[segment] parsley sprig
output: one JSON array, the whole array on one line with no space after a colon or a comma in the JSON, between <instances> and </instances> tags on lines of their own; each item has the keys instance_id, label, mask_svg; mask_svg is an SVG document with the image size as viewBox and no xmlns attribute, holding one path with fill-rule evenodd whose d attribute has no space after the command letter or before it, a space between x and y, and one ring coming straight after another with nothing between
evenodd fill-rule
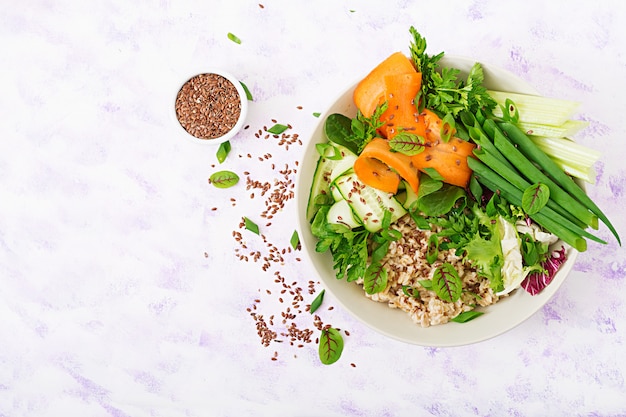
<instances>
[{"instance_id":1,"label":"parsley sprig","mask_svg":"<svg viewBox=\"0 0 626 417\"><path fill-rule=\"evenodd\" d=\"M467 79L463 80L459 78L460 70L455 68L445 67L440 68L440 61L444 55L443 51L436 55L430 55L426 53L427 43L415 28L411 27L410 32L413 37L410 47L411 57L417 70L421 72L423 81L419 99L420 110L426 107L442 115L451 114L456 117L463 110L469 110L474 112L482 108L492 109L496 104L483 85L484 76L482 65L477 62L470 69Z\"/></svg>"}]
</instances>

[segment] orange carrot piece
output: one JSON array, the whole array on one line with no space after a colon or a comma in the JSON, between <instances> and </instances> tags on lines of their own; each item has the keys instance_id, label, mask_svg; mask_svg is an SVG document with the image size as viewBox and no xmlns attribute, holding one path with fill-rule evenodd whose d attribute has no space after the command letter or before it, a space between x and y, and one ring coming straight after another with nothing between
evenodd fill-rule
<instances>
[{"instance_id":1,"label":"orange carrot piece","mask_svg":"<svg viewBox=\"0 0 626 417\"><path fill-rule=\"evenodd\" d=\"M396 194L400 183L400 176L387 165L375 158L363 158L359 157L354 164L354 170L360 180L367 185L388 193Z\"/></svg>"},{"instance_id":2,"label":"orange carrot piece","mask_svg":"<svg viewBox=\"0 0 626 417\"><path fill-rule=\"evenodd\" d=\"M416 72L415 68L411 60L401 52L395 52L385 59L367 74L357 85L353 93L353 99L356 106L365 117L371 117L377 107L384 102L385 87L384 78L387 75L399 74Z\"/></svg>"},{"instance_id":3,"label":"orange carrot piece","mask_svg":"<svg viewBox=\"0 0 626 417\"><path fill-rule=\"evenodd\" d=\"M471 176L472 171L467 164L467 157L473 155L475 144L452 136L448 142L442 141L440 133L441 129L442 121L435 113L429 110L424 110L421 114L426 124L426 134L425 151L411 157L411 161L416 168L424 172L426 168L433 168L442 176L444 182L462 187L467 187Z\"/></svg>"},{"instance_id":4,"label":"orange carrot piece","mask_svg":"<svg viewBox=\"0 0 626 417\"><path fill-rule=\"evenodd\" d=\"M476 146L472 143L471 143L455 137L446 142L441 141L431 142L427 142L424 151L411 157L412 162L414 166L423 172L427 168L433 168L442 176L444 182L462 187L467 187L472 172L467 163L467 157L472 155L472 151Z\"/></svg>"},{"instance_id":5,"label":"orange carrot piece","mask_svg":"<svg viewBox=\"0 0 626 417\"><path fill-rule=\"evenodd\" d=\"M418 170L412 165L412 161L410 156L397 152L392 152L388 141L380 138L375 138L367 144L355 162L354 167L355 172L361 181L370 186L386 191L396 193L399 185L400 177L406 180L410 187L417 193L419 183ZM387 171L388 171L396 175L387 174Z\"/></svg>"},{"instance_id":6,"label":"orange carrot piece","mask_svg":"<svg viewBox=\"0 0 626 417\"><path fill-rule=\"evenodd\" d=\"M400 132L404 131L424 137L426 126L419 113L415 102L415 98L421 88L422 74L417 72L412 73L388 75L384 77L385 87L385 99L388 104L388 108L381 116L381 120L386 122L382 129L386 138L390 139Z\"/></svg>"}]
</instances>

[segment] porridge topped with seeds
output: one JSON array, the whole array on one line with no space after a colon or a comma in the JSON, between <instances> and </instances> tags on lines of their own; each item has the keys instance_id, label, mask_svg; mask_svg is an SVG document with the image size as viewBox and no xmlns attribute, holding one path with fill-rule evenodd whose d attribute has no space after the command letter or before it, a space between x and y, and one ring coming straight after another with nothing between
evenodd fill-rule
<instances>
[{"instance_id":1,"label":"porridge topped with seeds","mask_svg":"<svg viewBox=\"0 0 626 417\"><path fill-rule=\"evenodd\" d=\"M430 231L418 229L410 215L406 215L392 226L402 234L401 238L390 243L387 253L381 262L386 266L388 273L387 285L383 291L372 294L365 292L366 296L375 301L388 304L389 307L399 309L406 312L416 324L425 327L447 323L453 318L464 312L472 311L477 306L485 307L498 301L500 297L495 294L487 278L479 276L471 265L451 250L440 251L437 261L430 263L426 260ZM444 301L432 290L425 288L419 281L432 279L434 272L443 263L453 264L462 282L463 292L460 298L453 302ZM363 285L362 277L355 283Z\"/></svg>"}]
</instances>

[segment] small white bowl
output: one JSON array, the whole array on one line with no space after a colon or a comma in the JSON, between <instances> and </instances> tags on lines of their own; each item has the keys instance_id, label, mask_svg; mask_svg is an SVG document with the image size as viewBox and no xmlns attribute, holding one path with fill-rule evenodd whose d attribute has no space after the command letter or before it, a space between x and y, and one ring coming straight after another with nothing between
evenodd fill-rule
<instances>
[{"instance_id":1,"label":"small white bowl","mask_svg":"<svg viewBox=\"0 0 626 417\"><path fill-rule=\"evenodd\" d=\"M352 96L356 83L342 92L322 116L307 145L299 169L296 186L299 236L301 237L302 250L327 291L333 295L343 308L373 330L397 340L412 344L435 347L458 346L479 342L499 335L515 327L526 320L542 308L555 294L574 265L578 252L566 245L567 260L561 267L551 283L539 294L532 296L520 288L509 296L486 308L479 308L486 313L471 321L461 324L454 322L423 328L413 322L407 313L397 309L391 309L384 303L374 302L366 297L361 286L354 283L336 279L330 252L318 253L315 249L317 240L312 234L306 214L306 209L312 180L318 157L315 144L326 141L324 133L324 122L327 115L334 113L340 113L353 118L357 114ZM485 76L485 85L488 89L531 94L537 94L536 90L529 84L515 75L496 67L482 63ZM440 63L444 66L459 68L462 76L466 76L475 61L467 58L446 56Z\"/></svg>"},{"instance_id":2,"label":"small white bowl","mask_svg":"<svg viewBox=\"0 0 626 417\"><path fill-rule=\"evenodd\" d=\"M175 92L174 97L171 114L177 127L185 138L197 144L215 146L230 140L240 132L244 125L247 116L248 108L248 100L242 84L235 76L228 72L220 69L212 68L208 68L201 71L195 72L190 76L182 81ZM213 74L221 76L234 85L239 97L240 109L240 113L236 123L228 132L221 136L213 138L200 138L195 136L186 130L180 122L178 116L176 109L176 102L180 91L186 83L195 77L204 74Z\"/></svg>"}]
</instances>

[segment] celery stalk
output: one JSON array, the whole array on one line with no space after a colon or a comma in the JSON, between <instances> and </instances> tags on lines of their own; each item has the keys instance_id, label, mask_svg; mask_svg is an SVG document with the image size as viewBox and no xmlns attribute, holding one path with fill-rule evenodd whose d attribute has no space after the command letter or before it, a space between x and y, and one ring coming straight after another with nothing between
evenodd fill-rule
<instances>
[{"instance_id":1,"label":"celery stalk","mask_svg":"<svg viewBox=\"0 0 626 417\"><path fill-rule=\"evenodd\" d=\"M552 98L526 94L514 93L488 90L488 94L494 99L498 105L493 111L495 117L502 117L502 110L499 106L504 106L507 99L513 101L519 113L519 120L522 122L529 122L541 125L561 126L570 119L578 109L581 103L575 101Z\"/></svg>"},{"instance_id":2,"label":"celery stalk","mask_svg":"<svg viewBox=\"0 0 626 417\"><path fill-rule=\"evenodd\" d=\"M557 137L570 137L576 134L588 126L588 122L580 120L568 120L564 123L560 125L550 125L524 121L520 120L517 124L519 128L524 131L527 135L532 136Z\"/></svg>"},{"instance_id":3,"label":"celery stalk","mask_svg":"<svg viewBox=\"0 0 626 417\"><path fill-rule=\"evenodd\" d=\"M592 184L595 183L595 171L592 166L598 161L601 156L601 152L590 148L563 137L552 137L530 136L530 139L542 150L548 155L565 171L570 175Z\"/></svg>"}]
</instances>

